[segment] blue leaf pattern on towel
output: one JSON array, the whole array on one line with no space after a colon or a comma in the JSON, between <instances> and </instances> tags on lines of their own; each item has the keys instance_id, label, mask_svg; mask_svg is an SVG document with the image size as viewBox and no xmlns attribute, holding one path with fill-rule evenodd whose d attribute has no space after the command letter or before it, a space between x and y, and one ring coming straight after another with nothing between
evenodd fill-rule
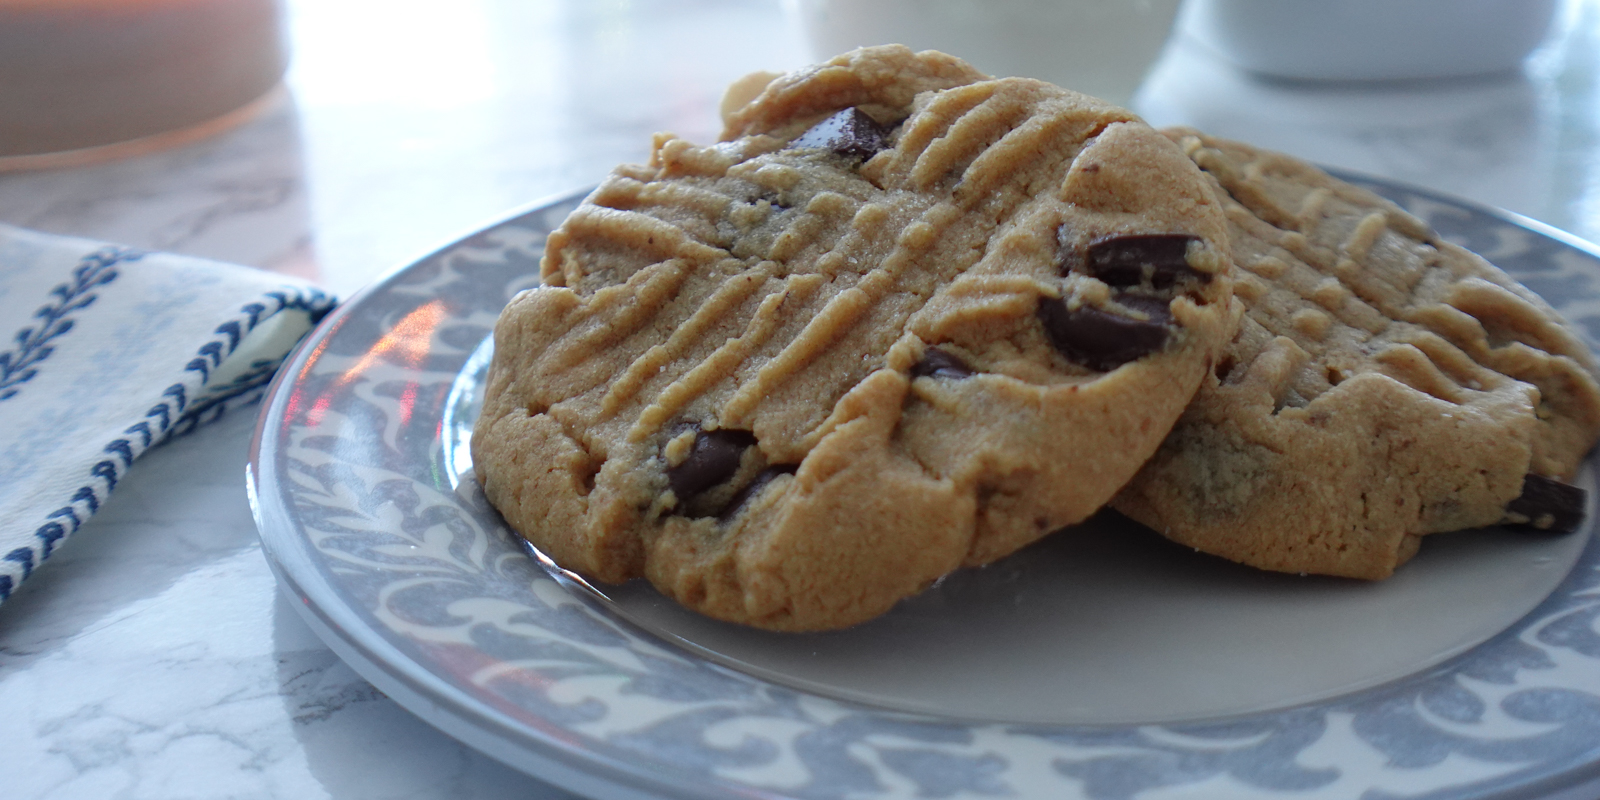
<instances>
[{"instance_id":1,"label":"blue leaf pattern on towel","mask_svg":"<svg viewBox=\"0 0 1600 800\"><path fill-rule=\"evenodd\" d=\"M18 548L0 560L20 564L21 575L0 575L0 601L7 599L20 581L28 579L37 564L48 558L60 541L76 532L86 519L95 513L135 460L149 448L222 416L228 409L258 401L283 358L255 359L243 373L225 385L207 386L213 370L261 323L287 310L305 313L313 326L334 307L334 298L318 290L284 288L261 295L270 302L255 301L242 305L233 319L224 321L179 372L193 371L201 373L197 389L192 395L182 382L169 385L145 415L122 431L130 437L115 437L101 451L115 458L97 461L64 504L46 515L34 532L36 548ZM22 349L0 355L0 401L17 394L16 386L28 380L51 351L48 343L73 328L68 314L87 308L95 299L90 290L116 279L115 265L145 256L143 252L107 247L85 257L74 271L74 280L51 292L59 300L36 314L45 324L25 330L16 337Z\"/></svg>"},{"instance_id":2,"label":"blue leaf pattern on towel","mask_svg":"<svg viewBox=\"0 0 1600 800\"><path fill-rule=\"evenodd\" d=\"M74 321L67 316L91 305L97 297L91 290L109 283L118 276L116 265L141 259L146 253L135 249L107 246L85 256L73 270L73 281L57 285L51 293L57 300L38 309L33 316L40 324L19 331L14 338L17 349L0 354L0 402L14 397L20 392L20 386L36 376L39 366L55 351L50 343L73 329Z\"/></svg>"}]
</instances>

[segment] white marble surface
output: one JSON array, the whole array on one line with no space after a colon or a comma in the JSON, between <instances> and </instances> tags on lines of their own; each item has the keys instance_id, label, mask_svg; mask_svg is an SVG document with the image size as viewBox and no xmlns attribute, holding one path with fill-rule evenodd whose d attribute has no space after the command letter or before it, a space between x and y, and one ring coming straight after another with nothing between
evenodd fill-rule
<instances>
[{"instance_id":1,"label":"white marble surface","mask_svg":"<svg viewBox=\"0 0 1600 800\"><path fill-rule=\"evenodd\" d=\"M353 673L313 635L278 591L262 556L242 486L242 467L253 423L246 414L148 453L101 512L0 610L0 702L11 722L0 728L0 763L7 764L6 794L22 798L565 798L569 796L466 749L405 712Z\"/></svg>"},{"instance_id":2,"label":"white marble surface","mask_svg":"<svg viewBox=\"0 0 1600 800\"><path fill-rule=\"evenodd\" d=\"M174 150L74 169L0 175L0 221L234 261L312 277L346 297L372 278L512 207L595 182L614 162L643 158L650 133L661 128L704 140L717 133L715 109L723 84L749 70L797 67L810 55L777 0L322 0L290 0L293 63L286 87L261 115L232 132ZM458 745L383 697L319 643L277 592L257 542L243 490L243 464L252 420L237 416L146 455L99 514L0 609L0 764L7 798L558 798L570 796ZM1494 80L1380 87L1269 83L1245 76L1192 45L1176 41L1136 102L1152 122L1192 124L1336 165L1408 181L1524 213L1595 240L1600 230L1600 6L1575 0L1559 34L1522 75Z\"/></svg>"}]
</instances>

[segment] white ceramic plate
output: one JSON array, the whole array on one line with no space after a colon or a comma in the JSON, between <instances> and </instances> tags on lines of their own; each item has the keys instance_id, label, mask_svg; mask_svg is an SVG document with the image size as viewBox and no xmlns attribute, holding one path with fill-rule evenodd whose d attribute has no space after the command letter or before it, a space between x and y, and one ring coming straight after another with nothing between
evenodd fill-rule
<instances>
[{"instance_id":1,"label":"white ceramic plate","mask_svg":"<svg viewBox=\"0 0 1600 800\"><path fill-rule=\"evenodd\" d=\"M956 574L880 619L846 632L777 636L688 615L641 583L595 589L528 552L486 504L471 477L468 444L495 316L512 294L534 285L543 240L579 199L573 196L535 206L398 271L332 313L283 369L261 417L248 483L264 543L278 576L314 629L367 679L425 720L513 766L591 797L765 798L1031 797L1134 798L1530 797L1600 776L1600 553L1589 526L1567 537L1477 530L1433 538L1394 579L1377 584L1261 573L1184 550L1110 514L986 568ZM1541 224L1406 187L1346 175L1391 197L1454 240L1482 253L1551 301L1591 337L1600 332L1600 258L1593 247ZM1595 494L1591 470L1579 482Z\"/></svg>"}]
</instances>

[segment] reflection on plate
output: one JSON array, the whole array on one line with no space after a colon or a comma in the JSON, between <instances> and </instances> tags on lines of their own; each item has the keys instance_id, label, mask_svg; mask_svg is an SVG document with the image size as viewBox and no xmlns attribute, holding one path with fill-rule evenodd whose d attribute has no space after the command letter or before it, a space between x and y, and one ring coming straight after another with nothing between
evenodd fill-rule
<instances>
[{"instance_id":1,"label":"reflection on plate","mask_svg":"<svg viewBox=\"0 0 1600 800\"><path fill-rule=\"evenodd\" d=\"M1391 581L1375 584L1259 573L1182 550L1111 514L981 570L959 573L880 619L850 631L800 636L749 631L688 615L641 584L594 589L529 557L475 488L466 447L493 320L510 295L534 284L543 238L578 201L575 196L535 207L401 270L339 309L296 354L270 396L250 468L252 502L273 567L315 629L366 678L424 719L509 764L591 796L890 798L977 795L1109 798L1200 797L1517 796L1536 783L1543 792L1589 776L1600 764L1600 552L1591 529L1564 538L1476 531L1435 538ZM1411 189L1359 178L1537 290L1591 335L1600 331L1600 259L1587 245L1533 223Z\"/></svg>"},{"instance_id":2,"label":"reflection on plate","mask_svg":"<svg viewBox=\"0 0 1600 800\"><path fill-rule=\"evenodd\" d=\"M1586 542L1581 536L1511 535L1496 529L1437 537L1394 578L1376 583L1314 576L1300 577L1254 570L1175 545L1110 511L984 568L958 571L883 616L849 630L806 635L765 632L707 619L664 597L643 580L616 587L573 586L618 616L716 662L804 691L905 711L958 719L1041 724L1105 724L1185 721L1262 711L1335 697L1420 671L1484 641L1510 626L1545 599L1569 572ZM445 408L444 460L458 481L471 481L470 437L493 345L487 340L461 371Z\"/></svg>"}]
</instances>

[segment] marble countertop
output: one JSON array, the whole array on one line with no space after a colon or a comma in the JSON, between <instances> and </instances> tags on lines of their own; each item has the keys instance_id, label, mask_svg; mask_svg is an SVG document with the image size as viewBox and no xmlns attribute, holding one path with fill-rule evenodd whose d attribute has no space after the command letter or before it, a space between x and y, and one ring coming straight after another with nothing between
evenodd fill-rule
<instances>
[{"instance_id":1,"label":"marble countertop","mask_svg":"<svg viewBox=\"0 0 1600 800\"><path fill-rule=\"evenodd\" d=\"M698 141L715 138L721 87L749 70L793 68L811 60L804 41L778 0L540 0L469 0L443 14L421 0L292 0L287 4L294 61L284 84L248 123L213 138L146 156L77 168L0 174L0 222L231 261L313 278L346 298L372 279L518 206L594 183L617 162L644 159L652 132L667 129ZM243 468L253 420L241 414L152 451L138 463L99 514L0 609L0 766L11 798L562 798L571 796L457 744L390 701L348 668L312 634L277 590L260 550L244 491ZM1574 0L1558 33L1520 75L1484 80L1377 86L1318 86L1251 79L1188 41L1174 41L1134 102L1154 124L1189 124L1333 165L1406 181L1527 215L1595 241L1600 232L1600 4Z\"/></svg>"}]
</instances>

